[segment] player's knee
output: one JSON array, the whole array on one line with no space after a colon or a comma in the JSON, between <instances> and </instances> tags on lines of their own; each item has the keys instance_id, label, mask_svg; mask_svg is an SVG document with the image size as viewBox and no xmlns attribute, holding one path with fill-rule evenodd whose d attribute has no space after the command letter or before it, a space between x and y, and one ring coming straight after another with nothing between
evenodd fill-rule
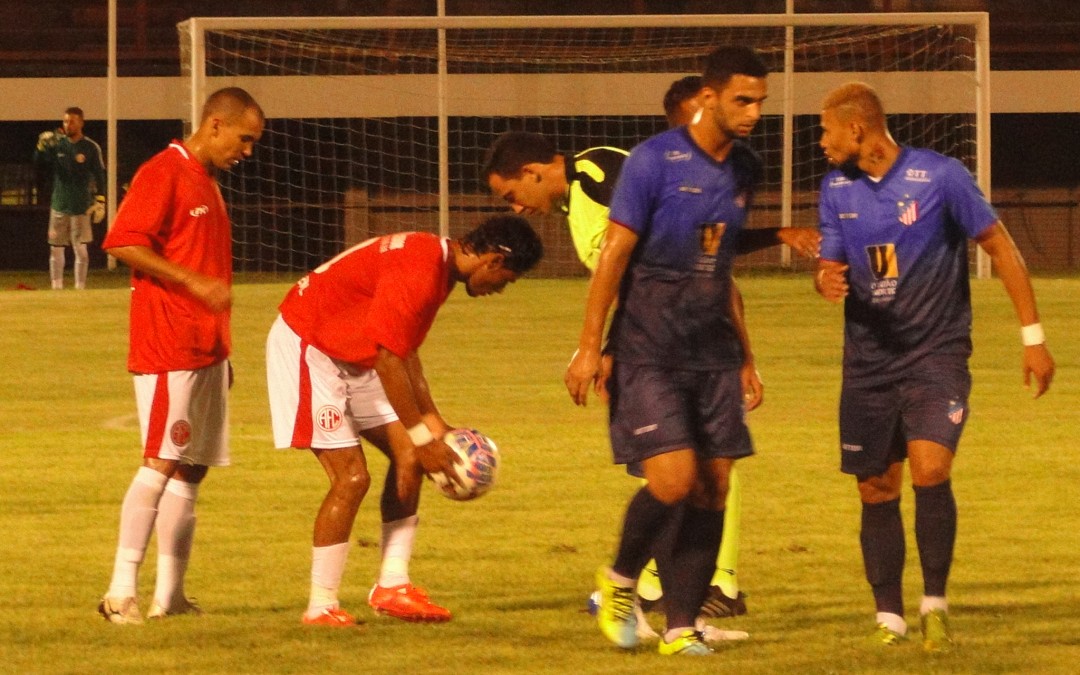
<instances>
[{"instance_id":1,"label":"player's knee","mask_svg":"<svg viewBox=\"0 0 1080 675\"><path fill-rule=\"evenodd\" d=\"M352 466L332 484L332 490L348 501L358 503L363 500L370 487L371 479L366 467L362 465Z\"/></svg>"},{"instance_id":2,"label":"player's knee","mask_svg":"<svg viewBox=\"0 0 1080 675\"><path fill-rule=\"evenodd\" d=\"M362 498L367 492L370 487L371 481L370 475L365 468L361 469L351 473L347 476L346 484L350 492L358 494Z\"/></svg>"},{"instance_id":3,"label":"player's knee","mask_svg":"<svg viewBox=\"0 0 1080 675\"><path fill-rule=\"evenodd\" d=\"M937 464L928 466L921 466L917 471L913 464L912 471L912 483L917 486L922 487L932 487L942 483L950 479L951 475L951 467L947 464Z\"/></svg>"},{"instance_id":4,"label":"player's knee","mask_svg":"<svg viewBox=\"0 0 1080 675\"><path fill-rule=\"evenodd\" d=\"M663 477L650 479L647 487L650 493L659 501L668 505L680 502L688 498L694 489L694 481L680 476L665 476Z\"/></svg>"},{"instance_id":5,"label":"player's knee","mask_svg":"<svg viewBox=\"0 0 1080 675\"><path fill-rule=\"evenodd\" d=\"M887 502L899 498L900 492L900 486L882 477L872 477L858 482L858 489L861 501L870 504Z\"/></svg>"}]
</instances>

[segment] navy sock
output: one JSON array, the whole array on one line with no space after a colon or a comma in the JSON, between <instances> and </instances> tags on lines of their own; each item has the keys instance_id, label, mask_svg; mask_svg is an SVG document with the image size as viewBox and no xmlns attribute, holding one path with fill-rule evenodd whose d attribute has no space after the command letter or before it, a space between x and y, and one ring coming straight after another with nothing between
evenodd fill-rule
<instances>
[{"instance_id":1,"label":"navy sock","mask_svg":"<svg viewBox=\"0 0 1080 675\"><path fill-rule=\"evenodd\" d=\"M695 620L706 597L709 584L714 574L723 530L724 512L698 509L687 506L668 558L657 557L664 594L668 628L694 625Z\"/></svg>"},{"instance_id":2,"label":"navy sock","mask_svg":"<svg viewBox=\"0 0 1080 675\"><path fill-rule=\"evenodd\" d=\"M915 504L915 532L924 582L924 595L945 597L947 580L953 557L957 520L957 510L950 479L930 487L914 486Z\"/></svg>"},{"instance_id":3,"label":"navy sock","mask_svg":"<svg viewBox=\"0 0 1080 675\"><path fill-rule=\"evenodd\" d=\"M642 487L631 500L625 512L622 532L618 552L612 568L615 573L635 580L653 554L654 543L664 531L670 519L677 514L681 504L669 505L662 502L650 493L647 487Z\"/></svg>"},{"instance_id":4,"label":"navy sock","mask_svg":"<svg viewBox=\"0 0 1080 675\"><path fill-rule=\"evenodd\" d=\"M906 552L899 498L886 502L873 504L863 503L860 538L867 580L872 588L877 611L892 613L903 616L902 577Z\"/></svg>"}]
</instances>

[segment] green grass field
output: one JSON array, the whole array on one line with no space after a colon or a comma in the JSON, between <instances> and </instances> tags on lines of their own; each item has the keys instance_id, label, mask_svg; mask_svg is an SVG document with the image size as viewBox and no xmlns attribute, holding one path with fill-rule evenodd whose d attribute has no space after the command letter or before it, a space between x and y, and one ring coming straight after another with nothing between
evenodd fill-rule
<instances>
[{"instance_id":1,"label":"green grass field","mask_svg":"<svg viewBox=\"0 0 1080 675\"><path fill-rule=\"evenodd\" d=\"M954 471L961 526L949 594L960 652L929 659L913 644L889 652L865 648L860 640L872 627L872 603L862 573L857 537L859 512L854 482L837 471L835 412L839 387L841 308L821 302L804 276L752 276L741 279L757 358L766 386L766 404L750 416L758 455L743 462L744 512L740 574L751 613L721 625L751 632L747 642L721 645L715 658L672 662L645 650L629 655L607 645L584 610L594 569L611 558L623 507L638 485L610 463L602 404L575 409L562 387L562 372L577 341L585 281L524 280L499 297L472 300L459 291L448 300L421 354L437 400L449 421L485 430L504 450L499 486L478 502L454 504L429 489L421 505L421 527L412 568L413 578L456 613L453 622L439 626L412 625L372 616L364 601L378 562L377 486L361 508L341 600L367 622L361 631L304 628L298 619L307 599L311 522L325 489L325 476L310 453L272 449L263 372L263 341L287 283L240 283L236 288L231 468L212 471L200 491L198 536L186 587L208 614L131 627L109 625L94 613L111 571L120 501L140 460L131 381L125 370L127 298L124 274L99 272L87 292L0 291L0 392L0 673L170 672L179 673L699 673L1075 673L1080 667L1080 429L1078 280L1037 279L1036 288L1059 375L1050 394L1034 403L1020 385L1018 326L999 281L972 282L976 308L973 411ZM914 543L909 536L906 593L912 622L921 588ZM44 274L3 274L0 288L47 285ZM140 582L143 611L149 603L154 574L152 548ZM911 493L904 491L905 518L911 530ZM377 455L369 461L377 475L387 464Z\"/></svg>"}]
</instances>

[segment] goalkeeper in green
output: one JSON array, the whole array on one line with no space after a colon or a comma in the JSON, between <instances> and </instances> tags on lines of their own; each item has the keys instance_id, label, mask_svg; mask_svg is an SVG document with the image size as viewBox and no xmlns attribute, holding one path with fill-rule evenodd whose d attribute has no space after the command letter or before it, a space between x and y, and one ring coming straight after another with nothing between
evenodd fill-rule
<instances>
[{"instance_id":1,"label":"goalkeeper in green","mask_svg":"<svg viewBox=\"0 0 1080 675\"><path fill-rule=\"evenodd\" d=\"M50 168L52 172L52 192L47 240L50 248L49 270L52 290L62 289L65 263L65 247L71 246L74 253L74 281L76 289L85 289L89 262L87 244L93 240L91 221L95 224L102 222L105 215L105 172L100 145L83 134L84 114L80 107L70 107L65 111L60 129L39 134L34 159L36 164Z\"/></svg>"}]
</instances>

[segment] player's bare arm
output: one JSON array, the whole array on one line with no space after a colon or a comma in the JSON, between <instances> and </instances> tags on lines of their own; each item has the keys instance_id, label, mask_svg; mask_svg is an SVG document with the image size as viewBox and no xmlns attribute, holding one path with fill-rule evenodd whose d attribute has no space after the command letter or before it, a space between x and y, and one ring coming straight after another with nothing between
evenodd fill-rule
<instances>
[{"instance_id":1,"label":"player's bare arm","mask_svg":"<svg viewBox=\"0 0 1080 675\"><path fill-rule=\"evenodd\" d=\"M821 235L817 228L803 227L783 227L778 229L777 234L779 241L806 258L815 259L819 256L820 249Z\"/></svg>"},{"instance_id":2,"label":"player's bare arm","mask_svg":"<svg viewBox=\"0 0 1080 675\"><path fill-rule=\"evenodd\" d=\"M122 246L109 248L107 252L130 267L160 280L180 285L215 313L227 310L232 305L232 291L228 284L221 280L207 276L168 260L148 247L142 246Z\"/></svg>"},{"instance_id":3,"label":"player's bare arm","mask_svg":"<svg viewBox=\"0 0 1080 675\"><path fill-rule=\"evenodd\" d=\"M807 258L814 259L819 255L821 236L816 228L800 227L768 227L762 228L743 229L739 234L736 251L740 255L751 253L783 244L788 246L801 255Z\"/></svg>"},{"instance_id":4,"label":"player's bare arm","mask_svg":"<svg viewBox=\"0 0 1080 675\"><path fill-rule=\"evenodd\" d=\"M821 259L818 264L814 279L814 287L822 297L831 302L839 303L847 296L849 288L846 275L849 265L836 261Z\"/></svg>"},{"instance_id":5,"label":"player's bare arm","mask_svg":"<svg viewBox=\"0 0 1080 675\"><path fill-rule=\"evenodd\" d=\"M586 305L585 320L578 347L569 364L564 379L569 394L577 405L586 405L589 388L601 387L601 373L603 336L608 314L615 301L621 281L638 240L638 235L631 230L615 222L610 222L601 252L597 268L590 282Z\"/></svg>"},{"instance_id":6,"label":"player's bare arm","mask_svg":"<svg viewBox=\"0 0 1080 675\"><path fill-rule=\"evenodd\" d=\"M1031 388L1031 379L1035 380L1033 397L1037 398L1048 390L1055 372L1055 363L1042 337L1042 332L1035 297L1026 266L1018 249L1002 223L997 222L977 237L976 241L988 255L1012 302L1023 329L1036 332L1037 336L1025 336L1022 363L1024 387Z\"/></svg>"},{"instance_id":7,"label":"player's bare arm","mask_svg":"<svg viewBox=\"0 0 1080 675\"><path fill-rule=\"evenodd\" d=\"M418 463L423 472L429 474L441 472L456 483L458 479L453 468L458 459L454 452L425 423L405 360L380 345L374 366L389 402L407 431L414 450L413 457L400 456L399 448L393 448L400 473L404 473L407 468Z\"/></svg>"},{"instance_id":8,"label":"player's bare arm","mask_svg":"<svg viewBox=\"0 0 1080 675\"><path fill-rule=\"evenodd\" d=\"M451 428L439 412L431 394L418 353L414 351L405 360L406 367L423 423L427 425L433 435L438 438L442 438ZM459 459L455 454L455 461Z\"/></svg>"},{"instance_id":9,"label":"player's bare arm","mask_svg":"<svg viewBox=\"0 0 1080 675\"><path fill-rule=\"evenodd\" d=\"M746 410L751 411L760 406L764 398L764 386L756 367L745 321L745 309L741 293L733 278L731 286L731 311L732 319L742 345L744 354L744 362L740 369L740 379L742 384L743 402Z\"/></svg>"}]
</instances>

